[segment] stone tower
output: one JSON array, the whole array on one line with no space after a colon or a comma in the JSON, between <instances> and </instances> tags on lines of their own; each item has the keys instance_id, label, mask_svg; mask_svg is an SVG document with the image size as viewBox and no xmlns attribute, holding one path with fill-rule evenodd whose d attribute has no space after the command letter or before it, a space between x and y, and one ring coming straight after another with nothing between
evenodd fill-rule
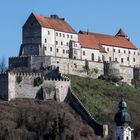
<instances>
[{"instance_id":1,"label":"stone tower","mask_svg":"<svg viewBox=\"0 0 140 140\"><path fill-rule=\"evenodd\" d=\"M120 102L119 103L118 107L119 109L115 116L115 119L114 117L116 125L113 131L113 136L112 140L131 140L131 134L133 130L130 126L131 118L129 114L126 109L127 109L127 105L126 102L125 102L123 97L122 97Z\"/></svg>"}]
</instances>

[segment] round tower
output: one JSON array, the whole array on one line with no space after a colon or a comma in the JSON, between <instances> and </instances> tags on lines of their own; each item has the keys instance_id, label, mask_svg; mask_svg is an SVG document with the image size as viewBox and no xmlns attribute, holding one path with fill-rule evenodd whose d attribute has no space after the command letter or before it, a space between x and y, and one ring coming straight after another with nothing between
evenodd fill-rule
<instances>
[{"instance_id":1,"label":"round tower","mask_svg":"<svg viewBox=\"0 0 140 140\"><path fill-rule=\"evenodd\" d=\"M114 129L113 130L113 139L111 140L131 140L131 134L133 130L130 126L131 120L131 118L128 112L127 111L127 105L123 97L122 97L120 102L119 103L118 107L119 109L115 116L114 120L115 120L116 125Z\"/></svg>"}]
</instances>

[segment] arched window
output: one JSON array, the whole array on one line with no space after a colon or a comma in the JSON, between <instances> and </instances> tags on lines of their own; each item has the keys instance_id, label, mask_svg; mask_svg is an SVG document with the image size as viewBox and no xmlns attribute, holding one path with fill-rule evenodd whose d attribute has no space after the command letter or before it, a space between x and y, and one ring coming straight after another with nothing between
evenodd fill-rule
<instances>
[{"instance_id":1,"label":"arched window","mask_svg":"<svg viewBox=\"0 0 140 140\"><path fill-rule=\"evenodd\" d=\"M94 61L94 53L92 53L91 56L91 60Z\"/></svg>"}]
</instances>

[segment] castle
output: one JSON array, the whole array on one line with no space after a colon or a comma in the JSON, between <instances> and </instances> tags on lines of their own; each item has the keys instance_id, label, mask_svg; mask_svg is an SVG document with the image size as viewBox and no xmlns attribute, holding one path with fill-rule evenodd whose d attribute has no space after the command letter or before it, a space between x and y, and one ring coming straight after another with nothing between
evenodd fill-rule
<instances>
[{"instance_id":1,"label":"castle","mask_svg":"<svg viewBox=\"0 0 140 140\"><path fill-rule=\"evenodd\" d=\"M7 72L0 74L0 98L7 100L18 98L33 98L45 100L46 99L54 99L60 102L68 100L71 105L88 123L95 131L97 135L101 136L105 135L102 133L107 133L107 126L98 124L90 115L86 110L82 104L72 93L70 89L70 79L62 74L71 74L86 77L88 76L93 78L97 78L102 75L115 76L119 77L123 77L123 82L125 82L136 87L140 87L140 51L130 40L125 32L121 28L115 36L96 33L91 32L82 30L78 33L66 22L64 18L61 18L56 15L51 15L50 17L46 17L32 13L27 20L23 26L22 41L21 48L20 46L19 56L9 58L9 68Z\"/></svg>"},{"instance_id":2,"label":"castle","mask_svg":"<svg viewBox=\"0 0 140 140\"><path fill-rule=\"evenodd\" d=\"M21 67L26 67L32 69L40 69L40 67L45 67L53 65L54 66L59 67L60 71L64 74L70 74L83 76L87 76L87 74L84 69L86 59L88 61L89 69L88 76L96 78L101 75L107 74L121 76L123 77L123 81L131 85L132 84L136 85L140 79L140 50L136 48L136 47L130 40L125 32L121 28L115 36L89 32L87 31L80 31L78 33L66 22L64 18L60 18L56 15L51 15L50 17L46 17L32 13L27 20L23 26L23 33L22 42L19 53L19 57L9 57L9 69Z\"/></svg>"}]
</instances>

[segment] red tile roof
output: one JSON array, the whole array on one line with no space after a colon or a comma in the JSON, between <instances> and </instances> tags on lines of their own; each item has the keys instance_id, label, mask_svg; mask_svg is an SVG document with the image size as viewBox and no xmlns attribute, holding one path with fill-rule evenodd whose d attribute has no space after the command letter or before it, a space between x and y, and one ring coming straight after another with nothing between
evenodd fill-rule
<instances>
[{"instance_id":1,"label":"red tile roof","mask_svg":"<svg viewBox=\"0 0 140 140\"><path fill-rule=\"evenodd\" d=\"M64 32L73 33L75 34L77 32L63 19L57 18L53 18L45 17L41 15L33 14L42 27L50 28L55 29L55 30Z\"/></svg>"},{"instance_id":2,"label":"red tile roof","mask_svg":"<svg viewBox=\"0 0 140 140\"><path fill-rule=\"evenodd\" d=\"M94 42L90 41L90 44L87 44L86 41L88 42L88 40L81 39L79 40L81 44L83 44L83 40L84 40L84 44L86 44L86 45L82 47L91 48L91 46L96 46L92 48L97 48L97 43L98 45L98 46L103 45L114 46L122 48L133 49L137 49L135 45L125 36L126 37L122 36L122 31L120 36L119 34L115 36L102 34L89 32L88 33L85 31L80 31L79 34L80 37L81 35L81 34L89 36L90 39L92 35L96 41L96 44L94 40Z\"/></svg>"},{"instance_id":3,"label":"red tile roof","mask_svg":"<svg viewBox=\"0 0 140 140\"><path fill-rule=\"evenodd\" d=\"M98 50L102 53L106 53L105 49L100 45L99 44L95 37L93 35L87 34L79 34L78 39L79 37L79 41L80 43L82 48L94 49Z\"/></svg>"}]
</instances>

